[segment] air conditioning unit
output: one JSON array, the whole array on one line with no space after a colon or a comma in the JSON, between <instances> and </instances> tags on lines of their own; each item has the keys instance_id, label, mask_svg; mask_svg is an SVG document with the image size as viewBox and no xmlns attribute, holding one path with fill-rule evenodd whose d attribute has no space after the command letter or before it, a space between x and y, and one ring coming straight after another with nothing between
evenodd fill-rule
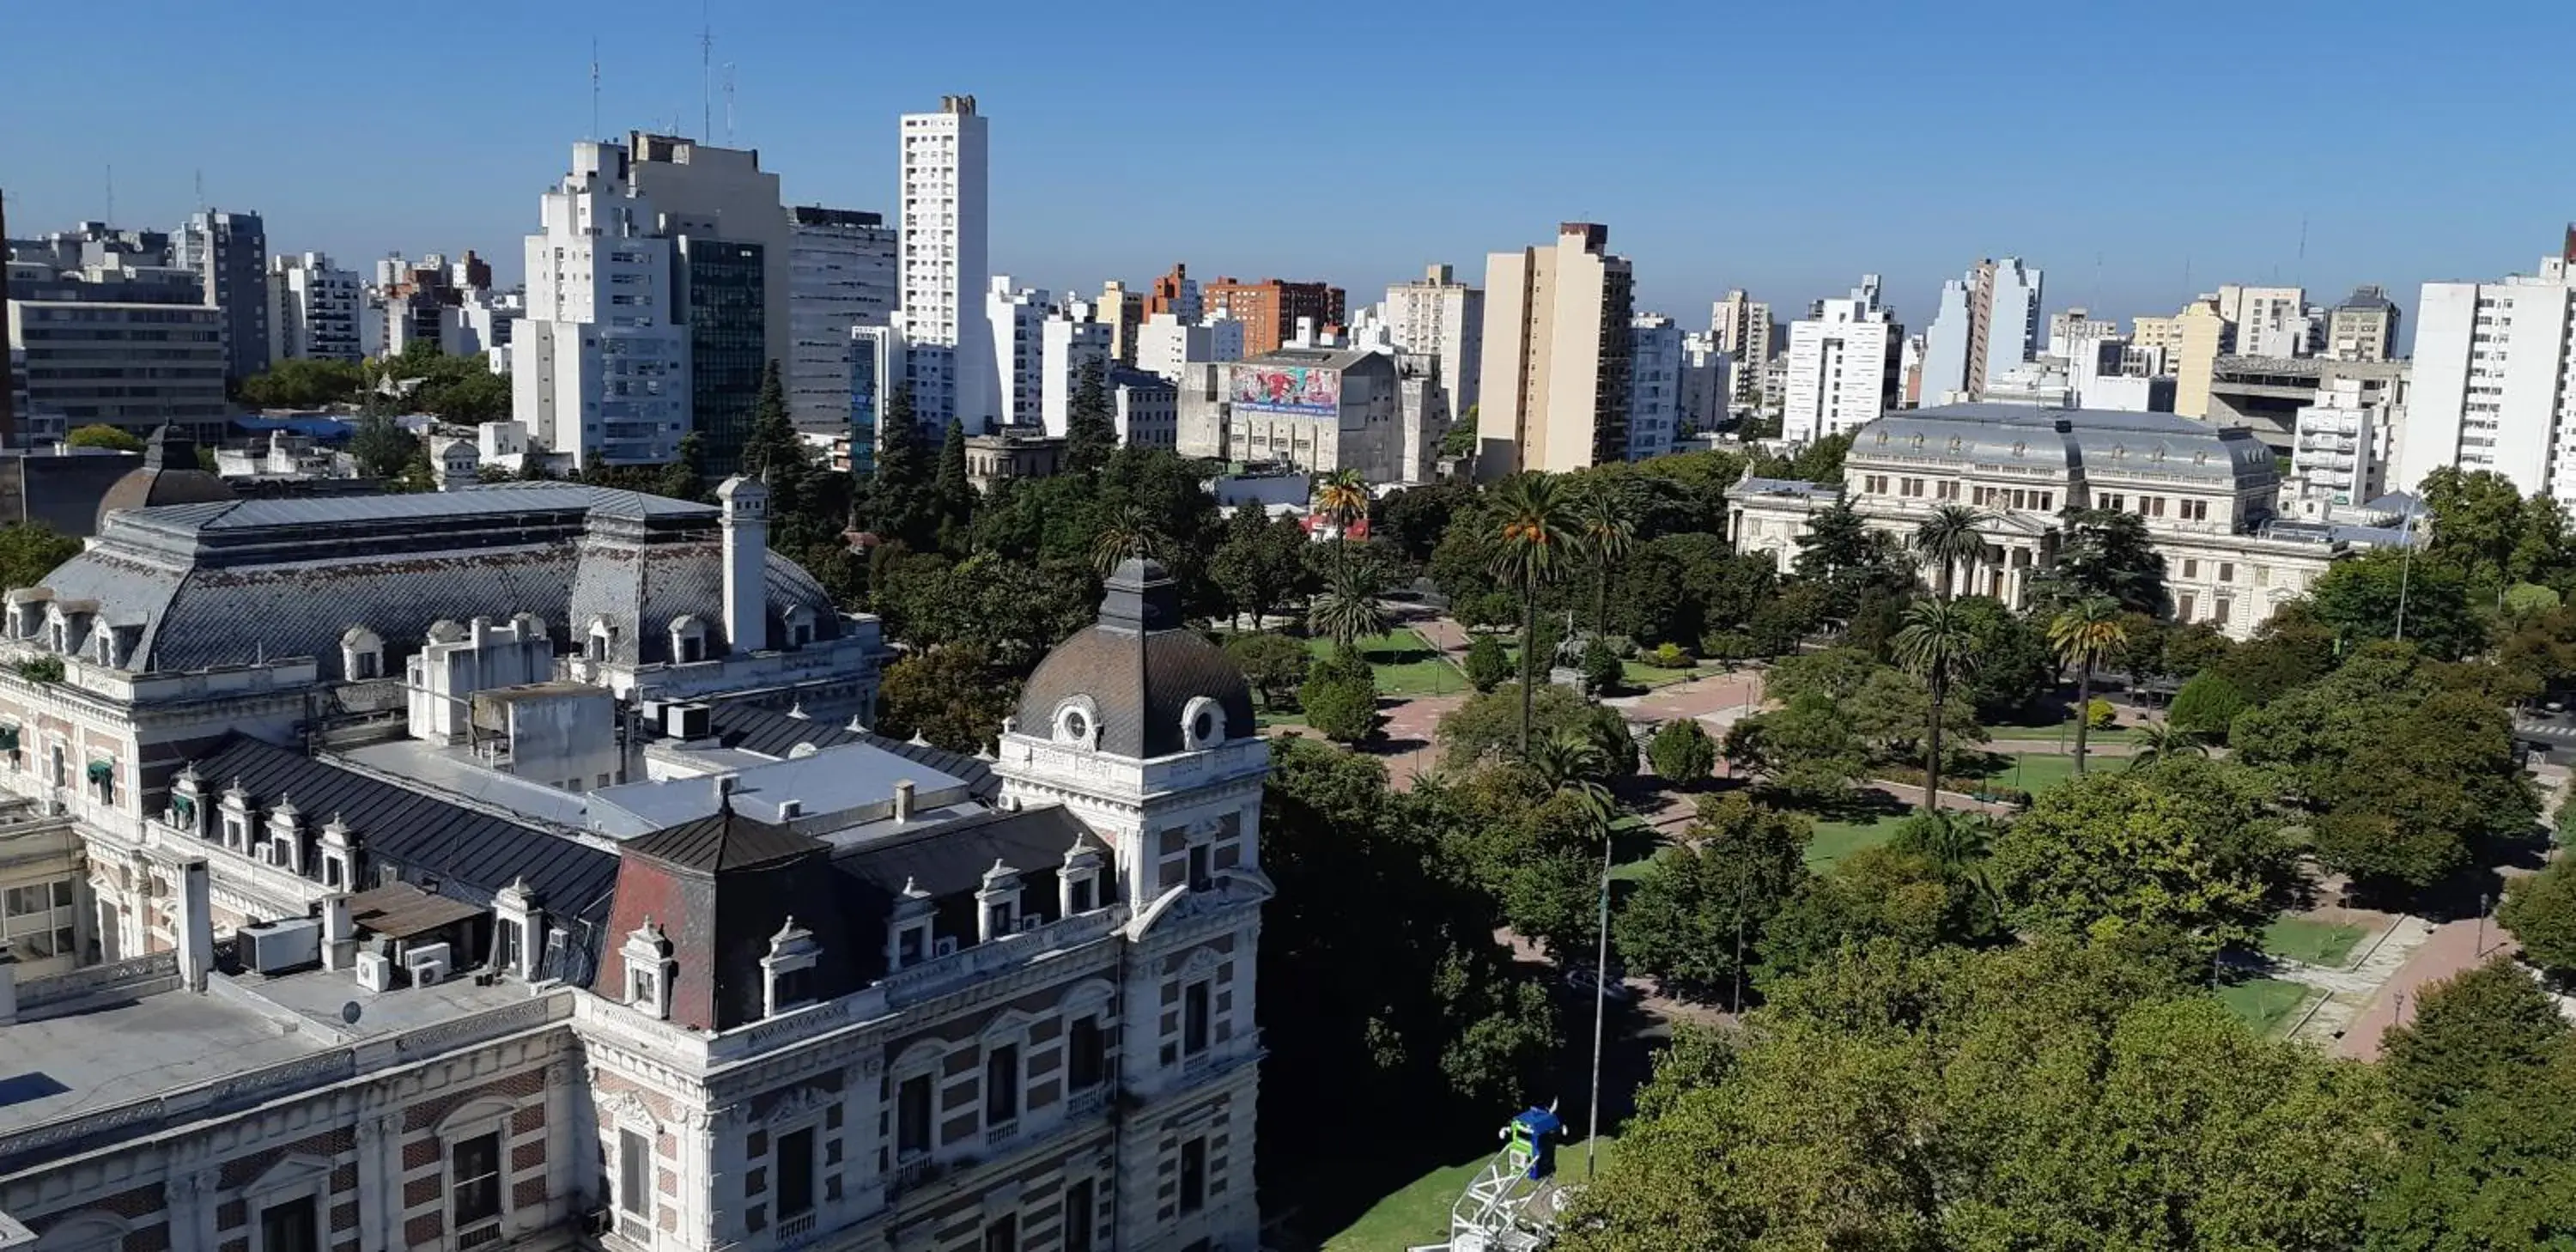
<instances>
[{"instance_id":1,"label":"air conditioning unit","mask_svg":"<svg viewBox=\"0 0 2576 1252\"><path fill-rule=\"evenodd\" d=\"M448 960L443 954L433 958L406 957L405 967L414 986L425 987L434 985L445 980L451 972Z\"/></svg>"},{"instance_id":2,"label":"air conditioning unit","mask_svg":"<svg viewBox=\"0 0 2576 1252\"><path fill-rule=\"evenodd\" d=\"M669 705L665 709L665 733L671 737L686 740L704 739L711 734L711 711L707 705L698 703Z\"/></svg>"},{"instance_id":3,"label":"air conditioning unit","mask_svg":"<svg viewBox=\"0 0 2576 1252\"><path fill-rule=\"evenodd\" d=\"M311 918L299 918L255 924L239 928L236 933L237 952L247 968L264 975L279 974L320 964L320 920Z\"/></svg>"},{"instance_id":4,"label":"air conditioning unit","mask_svg":"<svg viewBox=\"0 0 2576 1252\"><path fill-rule=\"evenodd\" d=\"M933 946L933 956L945 957L955 954L958 949L958 942L955 936L941 936L936 939Z\"/></svg>"},{"instance_id":5,"label":"air conditioning unit","mask_svg":"<svg viewBox=\"0 0 2576 1252\"><path fill-rule=\"evenodd\" d=\"M1038 931L1048 924L1046 918L1041 915L1032 914L1019 918L1017 929L1022 933Z\"/></svg>"},{"instance_id":6,"label":"air conditioning unit","mask_svg":"<svg viewBox=\"0 0 2576 1252\"><path fill-rule=\"evenodd\" d=\"M361 951L356 955L355 968L358 983L367 990L378 992L384 992L392 989L394 981L394 965L390 958L381 952Z\"/></svg>"}]
</instances>

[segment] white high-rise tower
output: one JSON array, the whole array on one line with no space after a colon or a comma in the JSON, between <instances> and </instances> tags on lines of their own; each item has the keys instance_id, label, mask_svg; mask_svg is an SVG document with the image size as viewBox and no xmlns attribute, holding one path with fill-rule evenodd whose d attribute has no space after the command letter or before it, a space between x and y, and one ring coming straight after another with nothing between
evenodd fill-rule
<instances>
[{"instance_id":1,"label":"white high-rise tower","mask_svg":"<svg viewBox=\"0 0 2576 1252\"><path fill-rule=\"evenodd\" d=\"M575 144L572 168L558 189L542 195L542 231L526 237L527 312L512 341L513 416L552 451L572 454L578 464L651 464L672 461L692 421L689 330L672 306L672 245L657 233L656 207L632 184L630 153L623 145L586 141Z\"/></svg>"},{"instance_id":2,"label":"white high-rise tower","mask_svg":"<svg viewBox=\"0 0 2576 1252\"><path fill-rule=\"evenodd\" d=\"M982 302L987 283L987 120L978 114L973 96L945 96L938 111L901 116L901 328L908 346L905 372L920 424L936 432L955 416L971 434L991 429L1000 371Z\"/></svg>"}]
</instances>

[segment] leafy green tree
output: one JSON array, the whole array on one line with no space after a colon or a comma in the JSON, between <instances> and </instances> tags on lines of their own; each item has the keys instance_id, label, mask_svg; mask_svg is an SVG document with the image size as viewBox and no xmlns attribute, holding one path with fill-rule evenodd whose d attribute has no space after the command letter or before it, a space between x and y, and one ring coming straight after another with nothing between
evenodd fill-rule
<instances>
[{"instance_id":1,"label":"leafy green tree","mask_svg":"<svg viewBox=\"0 0 2576 1252\"><path fill-rule=\"evenodd\" d=\"M1927 686L1904 672L1872 662L1859 685L1846 694L1832 695L1843 718L1866 746L1872 758L1881 762L1917 764L1921 761L1933 712ZM1988 730L1977 719L1973 707L1955 700L1947 702L1940 711L1944 775L1966 767L1970 756L1991 739Z\"/></svg>"},{"instance_id":2,"label":"leafy green tree","mask_svg":"<svg viewBox=\"0 0 2576 1252\"><path fill-rule=\"evenodd\" d=\"M1309 630L1333 640L1339 649L1355 649L1360 640L1385 635L1392 620L1380 599L1382 592L1375 569L1364 563L1337 570L1309 608L1307 619Z\"/></svg>"},{"instance_id":3,"label":"leafy green tree","mask_svg":"<svg viewBox=\"0 0 2576 1252\"><path fill-rule=\"evenodd\" d=\"M1789 702L1786 706L1739 720L1729 728L1723 749L1730 762L1765 773L1776 788L1789 795L1811 801L1828 801L1841 797L1866 768L1866 748L1840 709L1827 698L1809 693Z\"/></svg>"},{"instance_id":4,"label":"leafy green tree","mask_svg":"<svg viewBox=\"0 0 2576 1252\"><path fill-rule=\"evenodd\" d=\"M2231 765L2185 758L2142 769L2079 778L2040 796L2030 812L2007 828L1995 849L1990 872L2017 929L2104 941L2134 927L2161 927L2183 932L2205 954L2226 945L2257 946L2264 926L2277 914L2294 871L2270 804L2272 796L2257 776Z\"/></svg>"},{"instance_id":5,"label":"leafy green tree","mask_svg":"<svg viewBox=\"0 0 2576 1252\"><path fill-rule=\"evenodd\" d=\"M2142 768L2157 762L2185 757L2206 757L2209 751L2206 738L2202 733L2169 721L2148 723L2140 726L2133 740L2129 762L2130 768Z\"/></svg>"},{"instance_id":6,"label":"leafy green tree","mask_svg":"<svg viewBox=\"0 0 2576 1252\"><path fill-rule=\"evenodd\" d=\"M2382 1042L2382 1065L2393 1096L2388 1121L2397 1156L2396 1168L2366 1195L2366 1249L2391 1252L2456 1248L2546 1248L2576 1239L2568 1197L2576 1194L2576 1050L2567 1023L2529 977L2501 957L2420 991L2412 1021L2389 1029Z\"/></svg>"},{"instance_id":7,"label":"leafy green tree","mask_svg":"<svg viewBox=\"0 0 2576 1252\"><path fill-rule=\"evenodd\" d=\"M267 371L242 380L239 386L240 400L254 408L304 409L355 402L364 388L364 373L357 362L297 358L277 362Z\"/></svg>"},{"instance_id":8,"label":"leafy green tree","mask_svg":"<svg viewBox=\"0 0 2576 1252\"><path fill-rule=\"evenodd\" d=\"M1954 596L1954 575L1960 567L1981 559L1987 546L1981 528L1992 523L1993 517L1981 510L1956 503L1937 505L1931 515L1918 524L1909 541L1912 551L1935 570L1939 598L1946 600Z\"/></svg>"},{"instance_id":9,"label":"leafy green tree","mask_svg":"<svg viewBox=\"0 0 2576 1252\"><path fill-rule=\"evenodd\" d=\"M1658 776L1678 786L1692 786L1709 778L1717 761L1717 746L1696 718L1670 719L1660 726L1649 741L1647 755Z\"/></svg>"},{"instance_id":10,"label":"leafy green tree","mask_svg":"<svg viewBox=\"0 0 2576 1252\"><path fill-rule=\"evenodd\" d=\"M380 415L367 415L359 418L349 442L349 450L363 476L388 479L400 477L411 461L423 451L420 439L394 422L391 418Z\"/></svg>"},{"instance_id":11,"label":"leafy green tree","mask_svg":"<svg viewBox=\"0 0 2576 1252\"><path fill-rule=\"evenodd\" d=\"M1479 634L1470 642L1464 661L1467 678L1477 692L1490 692L1510 677L1511 662L1502 644L1491 635Z\"/></svg>"},{"instance_id":12,"label":"leafy green tree","mask_svg":"<svg viewBox=\"0 0 2576 1252\"><path fill-rule=\"evenodd\" d=\"M1077 475L1092 475L1106 466L1119 445L1112 406L1106 382L1105 366L1097 359L1086 360L1078 369L1068 411L1065 465L1068 472Z\"/></svg>"},{"instance_id":13,"label":"leafy green tree","mask_svg":"<svg viewBox=\"0 0 2576 1252\"><path fill-rule=\"evenodd\" d=\"M1842 499L1810 516L1808 528L1795 539L1799 550L1792 565L1799 578L1836 583L1877 563L1881 551L1858 512L1848 499Z\"/></svg>"},{"instance_id":14,"label":"leafy green tree","mask_svg":"<svg viewBox=\"0 0 2576 1252\"><path fill-rule=\"evenodd\" d=\"M2576 970L2576 862L2560 856L2539 873L2509 880L2496 917L2519 940L2526 955L2535 963L2563 978Z\"/></svg>"},{"instance_id":15,"label":"leafy green tree","mask_svg":"<svg viewBox=\"0 0 2576 1252\"><path fill-rule=\"evenodd\" d=\"M2196 675L2177 692L2168 710L2167 722L2178 730L2205 736L2223 742L2235 717L2249 706L2245 696L2223 673L2211 670Z\"/></svg>"},{"instance_id":16,"label":"leafy green tree","mask_svg":"<svg viewBox=\"0 0 2576 1252\"><path fill-rule=\"evenodd\" d=\"M693 429L683 435L677 447L678 455L674 461L658 469L651 493L674 499L698 500L702 492L705 457L703 436Z\"/></svg>"},{"instance_id":17,"label":"leafy green tree","mask_svg":"<svg viewBox=\"0 0 2576 1252\"><path fill-rule=\"evenodd\" d=\"M1577 670L1587 691L1597 696L1616 692L1624 677L1624 666L1616 651L1602 638L1595 636L1586 642L1580 655Z\"/></svg>"},{"instance_id":18,"label":"leafy green tree","mask_svg":"<svg viewBox=\"0 0 2576 1252\"><path fill-rule=\"evenodd\" d=\"M81 540L58 533L42 522L30 521L0 526L0 589L15 589L41 586L53 570L81 553L83 546Z\"/></svg>"},{"instance_id":19,"label":"leafy green tree","mask_svg":"<svg viewBox=\"0 0 2576 1252\"><path fill-rule=\"evenodd\" d=\"M1697 816L1678 845L1662 851L1613 924L1622 963L1685 995L1707 1000L1741 973L1740 955L1756 952L1766 924L1809 879L1803 856L1812 831L1806 818L1762 808L1740 792L1700 798Z\"/></svg>"},{"instance_id":20,"label":"leafy green tree","mask_svg":"<svg viewBox=\"0 0 2576 1252\"><path fill-rule=\"evenodd\" d=\"M1302 558L1309 541L1303 529L1292 519L1271 520L1257 506L1239 508L1225 523L1222 537L1209 557L1208 573L1235 613L1250 615L1257 628L1283 605L1309 590Z\"/></svg>"},{"instance_id":21,"label":"leafy green tree","mask_svg":"<svg viewBox=\"0 0 2576 1252\"><path fill-rule=\"evenodd\" d=\"M116 451L140 453L145 450L145 440L117 426L103 424L91 424L72 429L64 438L66 446L97 448Z\"/></svg>"},{"instance_id":22,"label":"leafy green tree","mask_svg":"<svg viewBox=\"0 0 2576 1252\"><path fill-rule=\"evenodd\" d=\"M1231 637L1224 643L1224 651L1240 668L1248 685L1259 695L1265 707L1276 709L1283 693L1293 693L1304 683L1310 670L1313 655L1302 641L1267 632L1249 632Z\"/></svg>"},{"instance_id":23,"label":"leafy green tree","mask_svg":"<svg viewBox=\"0 0 2576 1252\"><path fill-rule=\"evenodd\" d=\"M1468 770L1480 762L1518 755L1521 708L1529 708L1534 739L1549 737L1560 729L1581 727L1591 707L1576 693L1558 684L1544 684L1526 700L1515 684L1506 682L1487 692L1478 693L1440 718L1435 734L1443 749L1443 766L1455 770Z\"/></svg>"},{"instance_id":24,"label":"leafy green tree","mask_svg":"<svg viewBox=\"0 0 2576 1252\"><path fill-rule=\"evenodd\" d=\"M1929 697L1924 804L1926 811L1938 811L1942 763L1941 749L1944 706L1954 686L1973 677L1981 661L1975 649L1974 628L1959 601L1919 601L1906 610L1906 624L1891 642L1896 662L1923 681Z\"/></svg>"},{"instance_id":25,"label":"leafy green tree","mask_svg":"<svg viewBox=\"0 0 2576 1252\"><path fill-rule=\"evenodd\" d=\"M1342 743L1357 743L1375 732L1378 718L1376 708L1378 694L1372 669L1357 653L1346 648L1312 664L1299 692L1299 702L1309 725L1326 737Z\"/></svg>"},{"instance_id":26,"label":"leafy green tree","mask_svg":"<svg viewBox=\"0 0 2576 1252\"><path fill-rule=\"evenodd\" d=\"M1838 701L1854 698L1876 673L1888 668L1864 650L1845 646L1780 658L1764 675L1763 690L1766 697L1785 702L1810 693Z\"/></svg>"},{"instance_id":27,"label":"leafy green tree","mask_svg":"<svg viewBox=\"0 0 2576 1252\"><path fill-rule=\"evenodd\" d=\"M1497 528L1492 549L1492 569L1496 580L1519 592L1522 600L1522 639L1519 692L1522 708L1519 749L1526 754L1532 739L1538 642L1537 600L1540 589L1563 575L1578 554L1570 510L1556 479L1543 472L1519 474L1499 484L1491 494Z\"/></svg>"},{"instance_id":28,"label":"leafy green tree","mask_svg":"<svg viewBox=\"0 0 2576 1252\"><path fill-rule=\"evenodd\" d=\"M1980 936L1981 900L1972 879L1952 875L1933 857L1919 851L1885 845L1858 850L1836 861L1830 873L1811 876L1764 924L1752 975L1758 990L1828 964L1839 951L1873 944L1892 945L1908 953L1925 954L1945 945L1965 943ZM1917 817L1914 823L1939 820Z\"/></svg>"},{"instance_id":29,"label":"leafy green tree","mask_svg":"<svg viewBox=\"0 0 2576 1252\"><path fill-rule=\"evenodd\" d=\"M1391 545L1416 567L1427 563L1457 517L1477 506L1477 494L1471 484L1439 482L1400 488L1374 500L1369 509L1370 539Z\"/></svg>"},{"instance_id":30,"label":"leafy green tree","mask_svg":"<svg viewBox=\"0 0 2576 1252\"><path fill-rule=\"evenodd\" d=\"M2065 535L2056 565L2039 580L2034 593L2043 604L2100 597L2112 599L2127 610L2158 616L2166 610L2165 563L2149 539L2143 518L2125 511L2070 508L2063 513Z\"/></svg>"},{"instance_id":31,"label":"leafy green tree","mask_svg":"<svg viewBox=\"0 0 2576 1252\"><path fill-rule=\"evenodd\" d=\"M2430 532L2424 555L2454 570L2488 598L2499 600L2513 584L2539 582L2563 570L2569 558L2564 516L2547 494L2536 492L2526 500L2511 479L2493 470L2470 471L2447 465L2427 475L2419 488L2429 518L2417 525Z\"/></svg>"},{"instance_id":32,"label":"leafy green tree","mask_svg":"<svg viewBox=\"0 0 2576 1252\"><path fill-rule=\"evenodd\" d=\"M899 739L918 733L935 747L967 754L991 749L1017 695L1018 682L997 672L982 646L967 644L915 653L888 666L880 683L877 732Z\"/></svg>"},{"instance_id":33,"label":"leafy green tree","mask_svg":"<svg viewBox=\"0 0 2576 1252\"><path fill-rule=\"evenodd\" d=\"M2106 597L2094 597L2076 602L2059 611L2048 626L2049 640L2061 660L2078 672L2077 708L2084 711L2077 721L2073 759L2076 774L2085 773L2089 730L2092 726L2092 682L2096 668L2117 657L2126 643L2126 631L2118 603Z\"/></svg>"},{"instance_id":34,"label":"leafy green tree","mask_svg":"<svg viewBox=\"0 0 2576 1252\"><path fill-rule=\"evenodd\" d=\"M937 464L933 492L950 523L962 527L970 520L976 501L976 494L967 472L966 437L961 421L952 417L947 428Z\"/></svg>"},{"instance_id":35,"label":"leafy green tree","mask_svg":"<svg viewBox=\"0 0 2576 1252\"><path fill-rule=\"evenodd\" d=\"M2043 619L2027 618L2012 612L2000 600L1984 596L1959 596L1954 602L1959 620L1967 631L1976 664L1959 693L1972 700L1980 717L1997 720L2028 706L2053 687L2058 667L2057 655L2049 641ZM1907 619L1899 618L1898 632Z\"/></svg>"},{"instance_id":36,"label":"leafy green tree","mask_svg":"<svg viewBox=\"0 0 2576 1252\"><path fill-rule=\"evenodd\" d=\"M2478 651L2484 644L2485 626L2469 605L2466 581L2457 570L2433 561L2408 562L2402 550L2379 548L2334 563L2309 591L2317 619L2350 647L2371 640L2403 637L2434 657L2453 659Z\"/></svg>"}]
</instances>

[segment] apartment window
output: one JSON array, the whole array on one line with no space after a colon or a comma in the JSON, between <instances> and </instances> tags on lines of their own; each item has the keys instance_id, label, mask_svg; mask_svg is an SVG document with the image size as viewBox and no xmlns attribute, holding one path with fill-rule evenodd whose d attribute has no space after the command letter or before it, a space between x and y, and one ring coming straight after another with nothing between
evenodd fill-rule
<instances>
[{"instance_id":1,"label":"apartment window","mask_svg":"<svg viewBox=\"0 0 2576 1252\"><path fill-rule=\"evenodd\" d=\"M776 1139L777 1213L782 1220L810 1212L814 1206L815 1172L814 1131L808 1127L784 1133Z\"/></svg>"},{"instance_id":2,"label":"apartment window","mask_svg":"<svg viewBox=\"0 0 2576 1252\"><path fill-rule=\"evenodd\" d=\"M1066 1187L1062 1213L1064 1252L1093 1252L1096 1223L1096 1205L1093 1179L1083 1178Z\"/></svg>"},{"instance_id":3,"label":"apartment window","mask_svg":"<svg viewBox=\"0 0 2576 1252\"><path fill-rule=\"evenodd\" d=\"M319 1252L317 1198L308 1195L262 1209L260 1217L260 1240L258 1252Z\"/></svg>"},{"instance_id":4,"label":"apartment window","mask_svg":"<svg viewBox=\"0 0 2576 1252\"><path fill-rule=\"evenodd\" d=\"M1183 1039L1183 1053L1194 1057L1208 1048L1211 1004L1211 985L1205 981L1189 983L1184 992Z\"/></svg>"},{"instance_id":5,"label":"apartment window","mask_svg":"<svg viewBox=\"0 0 2576 1252\"><path fill-rule=\"evenodd\" d=\"M2196 580L2199 576L2199 564L2197 559L2187 559L2183 561L2182 576L2186 579Z\"/></svg>"},{"instance_id":6,"label":"apartment window","mask_svg":"<svg viewBox=\"0 0 2576 1252\"><path fill-rule=\"evenodd\" d=\"M1211 847L1204 843L1195 843L1188 848L1188 880L1192 891L1203 891L1213 887L1211 867Z\"/></svg>"},{"instance_id":7,"label":"apartment window","mask_svg":"<svg viewBox=\"0 0 2576 1252\"><path fill-rule=\"evenodd\" d=\"M1207 1141L1202 1137L1186 1140L1181 1144L1179 1162L1179 1209L1183 1214L1197 1213L1205 1207Z\"/></svg>"},{"instance_id":8,"label":"apartment window","mask_svg":"<svg viewBox=\"0 0 2576 1252\"><path fill-rule=\"evenodd\" d=\"M1105 1079L1106 1032L1098 1016L1086 1016L1074 1022L1070 1028L1068 1042L1068 1090L1083 1090L1096 1086Z\"/></svg>"},{"instance_id":9,"label":"apartment window","mask_svg":"<svg viewBox=\"0 0 2576 1252\"><path fill-rule=\"evenodd\" d=\"M933 1094L933 1075L921 1074L903 1080L898 1089L897 1106L897 1152L899 1160L928 1152L931 1148L931 1137Z\"/></svg>"},{"instance_id":10,"label":"apartment window","mask_svg":"<svg viewBox=\"0 0 2576 1252\"><path fill-rule=\"evenodd\" d=\"M1020 1075L1019 1050L1015 1045L1002 1045L987 1050L985 1072L985 1120L989 1126L1011 1121L1018 1115Z\"/></svg>"},{"instance_id":11,"label":"apartment window","mask_svg":"<svg viewBox=\"0 0 2576 1252\"><path fill-rule=\"evenodd\" d=\"M1017 1215L1006 1213L986 1226L982 1245L985 1252L1019 1252L1019 1236Z\"/></svg>"},{"instance_id":12,"label":"apartment window","mask_svg":"<svg viewBox=\"0 0 2576 1252\"><path fill-rule=\"evenodd\" d=\"M618 1134L619 1154L619 1175L618 1200L621 1211L632 1214L649 1215L651 1200L651 1152L649 1142L645 1136L633 1130L621 1129Z\"/></svg>"},{"instance_id":13,"label":"apartment window","mask_svg":"<svg viewBox=\"0 0 2576 1252\"><path fill-rule=\"evenodd\" d=\"M2216 596L2212 601L2213 620L2223 625L2232 621L2232 600L2225 596Z\"/></svg>"},{"instance_id":14,"label":"apartment window","mask_svg":"<svg viewBox=\"0 0 2576 1252\"><path fill-rule=\"evenodd\" d=\"M2232 562L2222 562L2218 564L2217 575L2217 581L2221 583L2232 583L2234 579L2234 566Z\"/></svg>"},{"instance_id":15,"label":"apartment window","mask_svg":"<svg viewBox=\"0 0 2576 1252\"><path fill-rule=\"evenodd\" d=\"M2208 504L2207 500L2187 499L2179 502L2178 515L2185 520L2207 520Z\"/></svg>"},{"instance_id":16,"label":"apartment window","mask_svg":"<svg viewBox=\"0 0 2576 1252\"><path fill-rule=\"evenodd\" d=\"M2195 596L2189 592L2177 594L2177 617L2180 622L2188 623L2194 620Z\"/></svg>"},{"instance_id":17,"label":"apartment window","mask_svg":"<svg viewBox=\"0 0 2576 1252\"><path fill-rule=\"evenodd\" d=\"M501 1165L500 1136L498 1130L458 1141L450 1148L450 1186L453 1229L462 1232L471 1227L497 1220L501 1213Z\"/></svg>"}]
</instances>

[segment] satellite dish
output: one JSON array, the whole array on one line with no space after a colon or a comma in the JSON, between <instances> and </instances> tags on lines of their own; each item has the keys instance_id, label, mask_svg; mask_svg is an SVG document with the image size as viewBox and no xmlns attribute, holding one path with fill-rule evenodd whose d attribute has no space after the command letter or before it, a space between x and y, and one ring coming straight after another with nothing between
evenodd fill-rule
<instances>
[{"instance_id":1,"label":"satellite dish","mask_svg":"<svg viewBox=\"0 0 2576 1252\"><path fill-rule=\"evenodd\" d=\"M351 1000L344 1003L340 1011L340 1015L345 1024L354 1025L358 1022L362 1014L362 1006L356 1000Z\"/></svg>"}]
</instances>

